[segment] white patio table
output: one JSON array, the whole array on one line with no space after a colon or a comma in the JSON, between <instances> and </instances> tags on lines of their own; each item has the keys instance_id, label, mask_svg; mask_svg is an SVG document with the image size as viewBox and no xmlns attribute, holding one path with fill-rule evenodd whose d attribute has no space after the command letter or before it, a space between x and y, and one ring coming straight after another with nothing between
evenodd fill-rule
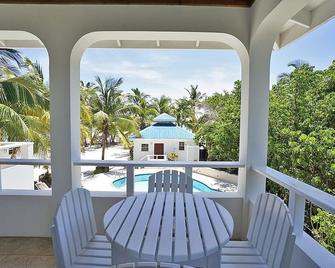
<instances>
[{"instance_id":1,"label":"white patio table","mask_svg":"<svg viewBox=\"0 0 335 268\"><path fill-rule=\"evenodd\" d=\"M104 221L105 232L112 245L112 263L115 264L132 261L155 261L170 262L200 267L220 268L221 248L231 239L234 223L231 215L225 208L210 199L186 193L175 192L153 192L146 194L129 197L112 206L105 214Z\"/></svg>"}]
</instances>

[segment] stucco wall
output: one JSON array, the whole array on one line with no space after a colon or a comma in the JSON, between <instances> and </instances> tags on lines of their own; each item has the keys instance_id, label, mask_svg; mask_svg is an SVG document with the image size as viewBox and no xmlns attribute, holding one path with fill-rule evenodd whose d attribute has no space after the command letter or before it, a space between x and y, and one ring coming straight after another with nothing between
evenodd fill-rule
<instances>
[{"instance_id":1,"label":"stucco wall","mask_svg":"<svg viewBox=\"0 0 335 268\"><path fill-rule=\"evenodd\" d=\"M17 165L19 166L14 166L3 168L0 169L0 189L17 189L34 190L34 175L33 166L25 166L21 165L21 166Z\"/></svg>"},{"instance_id":2,"label":"stucco wall","mask_svg":"<svg viewBox=\"0 0 335 268\"><path fill-rule=\"evenodd\" d=\"M134 160L145 160L147 159L143 159L148 155L154 155L154 144L157 143L164 143L164 154L167 155L171 152L175 152L178 156L178 160L182 161L186 161L187 159L187 146L196 146L196 145L193 141L187 140L162 139L158 140L149 139L135 139L134 142ZM149 146L149 151L145 152L141 152L141 144L148 144ZM189 160L191 161L198 160L198 153L195 160L195 154L190 154L189 156ZM184 151L180 151L179 148L179 142L183 142L185 143L185 147Z\"/></svg>"}]
</instances>

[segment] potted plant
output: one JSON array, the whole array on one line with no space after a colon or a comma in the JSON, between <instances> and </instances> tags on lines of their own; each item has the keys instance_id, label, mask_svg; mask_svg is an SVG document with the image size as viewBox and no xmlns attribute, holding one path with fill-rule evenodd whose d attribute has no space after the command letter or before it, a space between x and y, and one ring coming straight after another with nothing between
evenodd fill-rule
<instances>
[{"instance_id":1,"label":"potted plant","mask_svg":"<svg viewBox=\"0 0 335 268\"><path fill-rule=\"evenodd\" d=\"M178 157L177 153L173 152L170 152L168 155L168 160L172 161L176 161L178 158Z\"/></svg>"}]
</instances>

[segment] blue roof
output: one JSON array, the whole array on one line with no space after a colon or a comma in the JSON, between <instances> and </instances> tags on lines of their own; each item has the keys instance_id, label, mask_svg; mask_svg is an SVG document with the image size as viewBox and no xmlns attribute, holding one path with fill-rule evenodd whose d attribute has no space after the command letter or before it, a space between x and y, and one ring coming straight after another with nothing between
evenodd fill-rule
<instances>
[{"instance_id":1,"label":"blue roof","mask_svg":"<svg viewBox=\"0 0 335 268\"><path fill-rule=\"evenodd\" d=\"M141 138L146 139L180 139L193 140L194 136L191 132L183 128L175 126L166 126L154 125L149 127L148 127L140 131L141 137Z\"/></svg>"},{"instance_id":2,"label":"blue roof","mask_svg":"<svg viewBox=\"0 0 335 268\"><path fill-rule=\"evenodd\" d=\"M177 121L176 118L165 113L160 114L159 116L155 117L153 121L156 122L175 122Z\"/></svg>"}]
</instances>

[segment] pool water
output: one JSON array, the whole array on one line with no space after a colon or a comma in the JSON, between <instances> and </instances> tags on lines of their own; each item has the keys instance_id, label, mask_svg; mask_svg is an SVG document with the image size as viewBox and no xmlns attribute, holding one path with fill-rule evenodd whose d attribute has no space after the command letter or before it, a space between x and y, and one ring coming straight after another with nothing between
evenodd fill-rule
<instances>
[{"instance_id":1,"label":"pool water","mask_svg":"<svg viewBox=\"0 0 335 268\"><path fill-rule=\"evenodd\" d=\"M134 188L135 186L135 191L141 192L143 191L144 192L148 190L148 184L149 176L153 174L137 174L139 175L135 175L135 183ZM193 179L193 191L196 192L217 192L219 191L211 188L207 185L197 180ZM115 180L113 183L114 187L119 188L121 188L126 186L126 177Z\"/></svg>"}]
</instances>

